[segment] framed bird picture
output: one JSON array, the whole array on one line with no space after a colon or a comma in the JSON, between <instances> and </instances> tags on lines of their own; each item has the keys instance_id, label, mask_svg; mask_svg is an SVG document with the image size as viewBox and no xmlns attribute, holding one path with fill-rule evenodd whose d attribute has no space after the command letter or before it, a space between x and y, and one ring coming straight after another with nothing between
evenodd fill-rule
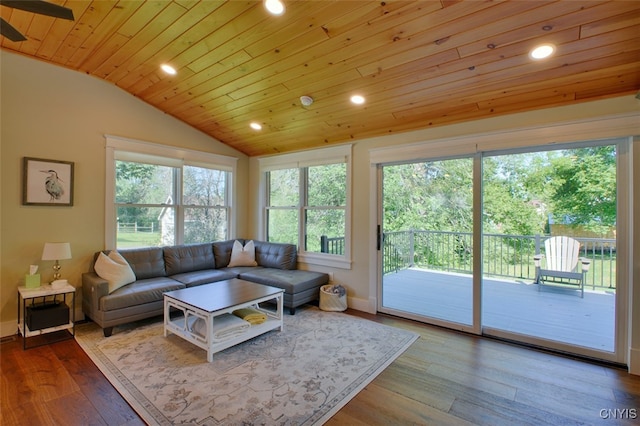
<instances>
[{"instance_id":1,"label":"framed bird picture","mask_svg":"<svg viewBox=\"0 0 640 426\"><path fill-rule=\"evenodd\" d=\"M23 205L48 206L73 206L74 167L74 162L43 159L24 157L23 162Z\"/></svg>"}]
</instances>

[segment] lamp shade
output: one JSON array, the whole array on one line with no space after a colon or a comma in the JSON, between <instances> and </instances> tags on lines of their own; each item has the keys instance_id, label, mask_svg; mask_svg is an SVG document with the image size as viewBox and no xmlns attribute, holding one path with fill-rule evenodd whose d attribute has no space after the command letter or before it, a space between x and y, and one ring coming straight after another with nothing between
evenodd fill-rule
<instances>
[{"instance_id":1,"label":"lamp shade","mask_svg":"<svg viewBox=\"0 0 640 426\"><path fill-rule=\"evenodd\" d=\"M47 242L45 244L42 256L42 260L52 260L71 259L71 255L70 244L65 242L59 243L55 243Z\"/></svg>"}]
</instances>

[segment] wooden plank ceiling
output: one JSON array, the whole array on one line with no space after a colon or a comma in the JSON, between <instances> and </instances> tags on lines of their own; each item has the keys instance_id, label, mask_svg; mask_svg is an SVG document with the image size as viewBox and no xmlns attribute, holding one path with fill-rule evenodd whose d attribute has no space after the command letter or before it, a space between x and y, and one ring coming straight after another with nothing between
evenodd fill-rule
<instances>
[{"instance_id":1,"label":"wooden plank ceiling","mask_svg":"<svg viewBox=\"0 0 640 426\"><path fill-rule=\"evenodd\" d=\"M1 48L102 78L178 119L251 156L287 152L522 111L637 93L640 87L640 1L399 1L284 1L287 9L282 16L269 16L260 1L125 1L51 0L74 10L75 22L52 18L1 6L1 16L28 38L20 43L1 38ZM527 54L534 45L545 42L556 44L556 54L546 60L532 61ZM351 94L362 94L367 102L359 107L349 102ZM166 62L179 71L174 77L163 73L159 67ZM313 96L314 104L301 106L300 95ZM260 132L248 127L253 120L264 126Z\"/></svg>"}]
</instances>

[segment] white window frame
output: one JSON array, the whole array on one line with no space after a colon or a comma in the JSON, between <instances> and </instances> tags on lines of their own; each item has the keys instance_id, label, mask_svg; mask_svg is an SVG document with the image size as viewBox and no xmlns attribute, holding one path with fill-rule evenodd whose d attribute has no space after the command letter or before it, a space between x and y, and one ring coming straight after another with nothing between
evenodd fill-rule
<instances>
[{"instance_id":1,"label":"white window frame","mask_svg":"<svg viewBox=\"0 0 640 426\"><path fill-rule=\"evenodd\" d=\"M258 158L260 173L260 198L259 203L262 212L259 227L260 238L267 240L267 193L268 187L267 172L278 170L296 168L300 169L308 167L340 163L346 164L346 175L345 238L345 244L344 255L310 252L304 251L304 213L308 207L303 204L305 187L301 184L300 191L299 216L298 251L298 260L303 263L345 269L351 269L351 250L352 184L352 144L347 144L334 147Z\"/></svg>"},{"instance_id":2,"label":"white window frame","mask_svg":"<svg viewBox=\"0 0 640 426\"><path fill-rule=\"evenodd\" d=\"M381 194L378 183L381 165L404 162L413 159L432 159L506 151L512 152L519 148L562 148L564 143L569 147L592 142L599 144L606 140L620 139L618 143L618 227L617 231L618 261L616 309L616 343L615 352L610 354L584 348L586 356L624 364L632 364L628 350L630 339L627 317L632 310L629 289L633 286L630 271L632 249L630 237L633 219L631 215L632 209L630 205L632 183L631 148L633 137L638 134L638 112L608 116L494 132L418 142L382 148L374 148L369 151L370 173L370 193L377 195L370 199L370 223L377 224L381 215ZM376 236L373 231L370 237L369 268L370 277L369 292L377 297L372 303L374 312L381 302L380 284L382 279L379 269L379 252L376 248ZM474 284L474 315L480 315L480 276L475 273ZM481 334L480 319L474 316L474 326L464 331ZM480 225L476 225L474 239L479 240L481 233ZM424 132L416 131L410 136L420 139ZM479 216L474 219L474 224L481 224L483 219ZM475 262L481 262L481 252L474 256ZM474 206L480 206L481 201L474 200ZM474 208L474 212L481 213L481 208ZM567 353L575 350L566 348ZM477 270L481 270L480 266L474 266Z\"/></svg>"},{"instance_id":3,"label":"white window frame","mask_svg":"<svg viewBox=\"0 0 640 426\"><path fill-rule=\"evenodd\" d=\"M105 135L106 144L105 191L105 249L117 249L117 212L115 199L116 185L115 167L117 160L137 162L144 162L180 168L184 165L216 169L230 172L227 184L228 208L228 230L229 238L236 237L236 222L234 204L236 197L236 175L238 158L199 151L173 147L110 135ZM177 194L176 198L181 201L175 204L178 220L176 227L176 244L181 244L183 239L181 194ZM178 182L178 192L181 192L181 182Z\"/></svg>"}]
</instances>

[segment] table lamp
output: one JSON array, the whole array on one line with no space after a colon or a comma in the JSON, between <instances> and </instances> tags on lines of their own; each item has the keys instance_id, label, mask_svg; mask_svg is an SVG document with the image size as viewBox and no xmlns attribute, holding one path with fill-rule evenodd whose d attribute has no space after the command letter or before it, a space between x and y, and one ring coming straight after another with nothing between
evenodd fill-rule
<instances>
[{"instance_id":1,"label":"table lamp","mask_svg":"<svg viewBox=\"0 0 640 426\"><path fill-rule=\"evenodd\" d=\"M70 244L65 242L47 242L45 244L42 256L42 260L55 260L55 263L53 267L54 271L52 286L54 286L54 283L62 285L66 283L66 280L61 280L60 268L59 260L67 259L71 259L71 255Z\"/></svg>"}]
</instances>

